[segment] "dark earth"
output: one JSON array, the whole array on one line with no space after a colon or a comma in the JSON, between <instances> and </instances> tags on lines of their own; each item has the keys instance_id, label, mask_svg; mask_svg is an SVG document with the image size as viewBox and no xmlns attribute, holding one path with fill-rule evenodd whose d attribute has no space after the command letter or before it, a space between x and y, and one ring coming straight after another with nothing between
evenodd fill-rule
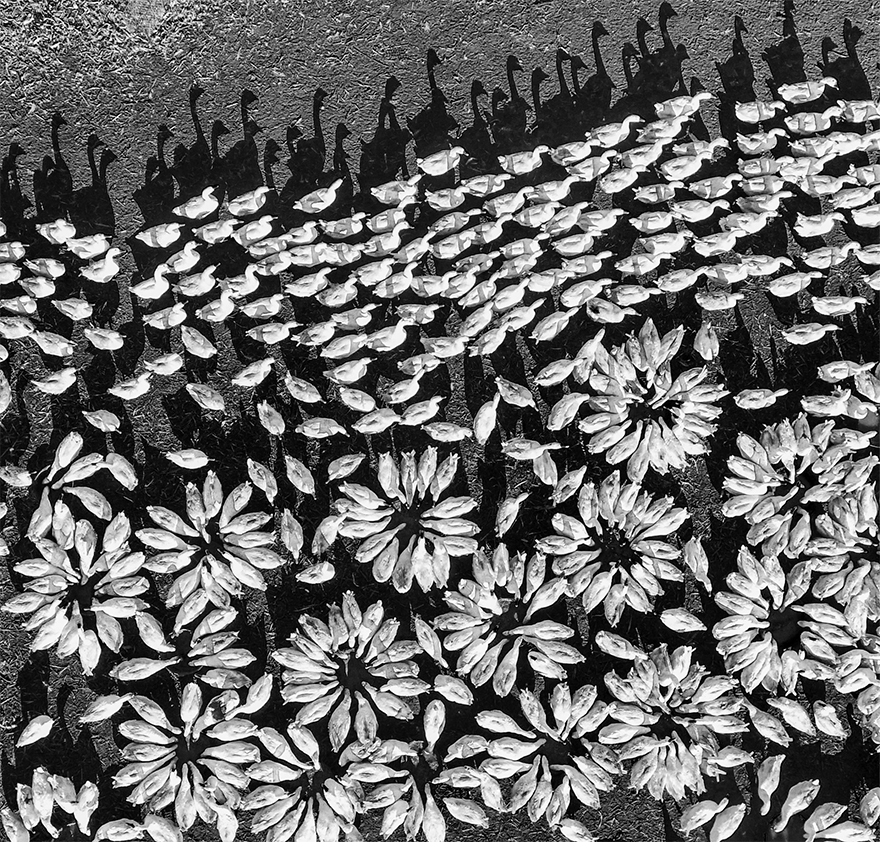
<instances>
[{"instance_id":1,"label":"dark earth","mask_svg":"<svg viewBox=\"0 0 880 842\"><path fill-rule=\"evenodd\" d=\"M51 130L56 112L65 119L56 134L81 202L94 219L113 226L117 240L127 239L145 223L137 200L163 124L169 131L166 153L196 140L188 96L194 82L205 89L196 106L203 132L221 119L231 133L219 139L221 153L242 140L242 101L258 127L259 166L270 138L282 151L273 172L279 187L289 178L284 152L291 124L311 137L313 94L319 86L329 94L322 113L330 154L334 126L343 121L352 134L348 147L357 170L359 142L373 138L387 77L398 78L397 114L413 116L430 101L424 56L433 47L443 62L435 71L453 116L467 129L471 81L480 78L488 91L505 83L505 61L514 53L527 71L542 65L552 77L544 91L554 93L553 61L557 46L583 56L592 73L590 31L597 20L609 31L600 48L618 97L627 87L620 55L625 41L635 41L640 17L657 26L657 6L647 3L499 0L449 0L443 3L266 3L259 0L93 2L0 3L0 93L3 103L4 153L15 142L24 150L16 162L24 195L33 196L32 175L46 155L54 155ZM789 38L782 52L783 10L780 4L676 1L670 32L688 49L682 75L716 93L722 90L718 64L729 68L737 14L746 26L742 39L754 66L756 95L769 99L768 81L790 55L792 22L804 54L792 60L810 79L818 76L824 38L841 46L845 18L863 28L857 56L876 93L880 30L874 5L853 0L801 2L788 17ZM31 657L17 618L0 613L0 713L4 731L1 800L14 798L14 787L37 764L74 776L93 776L118 756L108 728L94 745L77 716L93 696L79 682L79 669L51 658ZM878 762L872 746L855 726L846 742L823 737L789 749L780 793L793 783L792 773L823 780L823 799L856 803L865 789L878 784ZM779 320L764 298L756 295L741 303L742 324L727 314L722 333L722 363L730 391L774 382L776 364L770 337ZM160 452L192 444L192 418L157 391L132 414L134 431L148 443L132 445L151 496L179 496L179 482L170 475ZM583 817L599 838L611 842L648 842L679 839L672 825L681 808L630 793L624 785L603 800L603 814ZM335 583L318 593L280 576L271 581L267 597L246 606L251 626L242 630L243 643L258 655L277 634L281 640L293 626L290 605L319 611L342 592ZM686 478L684 492L695 525L711 536L709 558L732 558L743 535L718 519L721 463L701 463ZM0 426L0 461L25 464L59 441L48 400L29 397L30 427ZM545 840L550 831L521 817L495 817L487 831L461 831L461 824L449 822L450 840ZM233 436L223 432L228 455L216 468L226 484L244 462L257 421L242 417ZM46 712L65 724L43 745L16 752L12 745L21 720ZM800 839L795 827L778 836L753 808L734 840ZM734 790L755 794L748 766L706 793L715 800ZM90 170L86 149L95 134L105 149L106 189ZM675 595L711 624L718 610L691 588ZM599 682L604 671L621 666L597 651L578 678ZM468 485L503 490L505 481L469 462ZM130 814L122 793L102 795L101 817ZM718 434L716 448L727 453L740 423L759 429L753 419L736 416L734 428ZM360 603L387 595L357 571ZM656 618L647 617L639 630L622 627L623 635L658 636ZM816 363L798 357L793 375L810 383ZM13 592L4 564L0 577L0 602ZM210 840L212 832L199 822L187 838ZM120 278L131 278L136 268L127 249ZM128 296L120 297L118 319L131 319ZM230 352L220 373L233 373L240 365ZM379 838L377 822L364 825L365 839ZM203 430L200 447L221 433ZM97 678L96 689L108 693L112 683ZM465 390L463 368L454 382Z\"/></svg>"}]
</instances>

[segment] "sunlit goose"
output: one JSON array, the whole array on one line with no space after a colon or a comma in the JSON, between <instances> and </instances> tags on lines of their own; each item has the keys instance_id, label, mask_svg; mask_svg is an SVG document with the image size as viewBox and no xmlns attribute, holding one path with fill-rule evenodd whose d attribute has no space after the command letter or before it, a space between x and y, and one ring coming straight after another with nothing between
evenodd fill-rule
<instances>
[{"instance_id":1,"label":"sunlit goose","mask_svg":"<svg viewBox=\"0 0 880 842\"><path fill-rule=\"evenodd\" d=\"M108 389L108 393L127 401L136 399L142 396L148 392L150 388L150 381L153 374L150 370L140 374L133 378L122 381Z\"/></svg>"},{"instance_id":2,"label":"sunlit goose","mask_svg":"<svg viewBox=\"0 0 880 842\"><path fill-rule=\"evenodd\" d=\"M653 205L668 202L675 198L676 191L684 187L683 182L675 181L667 184L661 183L647 185L637 188L634 192L634 196L635 200L643 204Z\"/></svg>"},{"instance_id":3,"label":"sunlit goose","mask_svg":"<svg viewBox=\"0 0 880 842\"><path fill-rule=\"evenodd\" d=\"M253 221L243 225L234 232L233 238L239 245L245 248L267 237L271 234L275 217L269 215L265 215Z\"/></svg>"},{"instance_id":4,"label":"sunlit goose","mask_svg":"<svg viewBox=\"0 0 880 842\"><path fill-rule=\"evenodd\" d=\"M811 305L814 310L821 315L832 317L838 317L850 314L854 312L857 305L863 305L868 303L866 298L858 295L856 296L838 296L816 297L811 297Z\"/></svg>"},{"instance_id":5,"label":"sunlit goose","mask_svg":"<svg viewBox=\"0 0 880 842\"><path fill-rule=\"evenodd\" d=\"M198 251L198 245L193 241L188 241L181 250L174 254L165 262L171 272L178 274L184 274L188 272L196 266L201 258L201 256Z\"/></svg>"},{"instance_id":6,"label":"sunlit goose","mask_svg":"<svg viewBox=\"0 0 880 842\"><path fill-rule=\"evenodd\" d=\"M630 225L642 234L651 235L658 233L668 228L673 224L674 218L671 212L665 211L649 211L638 216L632 217L628 220Z\"/></svg>"},{"instance_id":7,"label":"sunlit goose","mask_svg":"<svg viewBox=\"0 0 880 842\"><path fill-rule=\"evenodd\" d=\"M796 220L793 226L793 230L800 236L805 238L818 237L822 237L830 233L834 228L836 223L845 221L845 216L839 212L831 212L831 213L815 215L805 215L801 213L797 213Z\"/></svg>"},{"instance_id":8,"label":"sunlit goose","mask_svg":"<svg viewBox=\"0 0 880 842\"><path fill-rule=\"evenodd\" d=\"M110 248L110 242L106 235L100 233L80 238L70 238L64 243L65 247L79 258L83 260L91 260L104 254Z\"/></svg>"},{"instance_id":9,"label":"sunlit goose","mask_svg":"<svg viewBox=\"0 0 880 842\"><path fill-rule=\"evenodd\" d=\"M737 119L743 123L752 124L756 124L760 122L773 119L778 112L785 110L785 103L778 100L771 101L757 101L736 103L735 108L735 114Z\"/></svg>"},{"instance_id":10,"label":"sunlit goose","mask_svg":"<svg viewBox=\"0 0 880 842\"><path fill-rule=\"evenodd\" d=\"M514 153L507 155L498 156L498 161L504 171L515 176L525 175L539 168L543 163L542 156L549 151L549 147L543 144L540 144L533 149Z\"/></svg>"},{"instance_id":11,"label":"sunlit goose","mask_svg":"<svg viewBox=\"0 0 880 842\"><path fill-rule=\"evenodd\" d=\"M103 257L91 262L80 270L80 274L86 279L96 283L104 284L116 277L120 270L120 266L117 259L122 253L121 249L114 247L109 249Z\"/></svg>"},{"instance_id":12,"label":"sunlit goose","mask_svg":"<svg viewBox=\"0 0 880 842\"><path fill-rule=\"evenodd\" d=\"M222 291L228 290L233 299L243 298L258 290L260 285L257 268L255 265L249 265L245 267L244 274L219 280L219 285Z\"/></svg>"},{"instance_id":13,"label":"sunlit goose","mask_svg":"<svg viewBox=\"0 0 880 842\"><path fill-rule=\"evenodd\" d=\"M859 249L859 243L851 241L842 246L825 246L806 252L801 256L801 260L809 267L815 269L828 269L841 264L848 258L850 254Z\"/></svg>"},{"instance_id":14,"label":"sunlit goose","mask_svg":"<svg viewBox=\"0 0 880 842\"><path fill-rule=\"evenodd\" d=\"M172 287L175 292L188 297L198 297L207 293L215 287L216 283L214 272L218 267L215 265L210 265L200 272L183 277Z\"/></svg>"},{"instance_id":15,"label":"sunlit goose","mask_svg":"<svg viewBox=\"0 0 880 842\"><path fill-rule=\"evenodd\" d=\"M302 211L309 214L319 214L331 207L336 201L339 189L343 183L343 179L337 178L326 187L319 188L304 195L300 199L293 203L293 209Z\"/></svg>"},{"instance_id":16,"label":"sunlit goose","mask_svg":"<svg viewBox=\"0 0 880 842\"><path fill-rule=\"evenodd\" d=\"M173 208L172 213L177 216L183 217L195 221L203 219L209 216L219 208L220 203L214 194L214 187L207 187L197 196L193 197Z\"/></svg>"},{"instance_id":17,"label":"sunlit goose","mask_svg":"<svg viewBox=\"0 0 880 842\"><path fill-rule=\"evenodd\" d=\"M714 95L707 91L700 91L692 95L687 95L674 97L654 105L655 112L659 118L666 120L684 116L690 116L698 112L703 103L714 98Z\"/></svg>"},{"instance_id":18,"label":"sunlit goose","mask_svg":"<svg viewBox=\"0 0 880 842\"><path fill-rule=\"evenodd\" d=\"M790 104L797 105L816 100L824 94L827 88L837 88L837 80L832 77L823 77L818 80L811 80L789 84L779 85L778 92L781 99Z\"/></svg>"},{"instance_id":19,"label":"sunlit goose","mask_svg":"<svg viewBox=\"0 0 880 842\"><path fill-rule=\"evenodd\" d=\"M664 144L658 141L654 143L639 145L619 154L619 160L622 167L645 169L658 160L663 153L664 148Z\"/></svg>"},{"instance_id":20,"label":"sunlit goose","mask_svg":"<svg viewBox=\"0 0 880 842\"><path fill-rule=\"evenodd\" d=\"M54 245L63 245L70 239L76 236L76 227L65 219L58 219L53 222L41 224L37 226L37 230L40 235Z\"/></svg>"},{"instance_id":21,"label":"sunlit goose","mask_svg":"<svg viewBox=\"0 0 880 842\"><path fill-rule=\"evenodd\" d=\"M748 135L744 135L737 133L736 138L737 145L740 151L745 155L754 156L758 156L771 151L777 146L780 137L785 137L787 133L783 128L773 128L766 132L761 132Z\"/></svg>"},{"instance_id":22,"label":"sunlit goose","mask_svg":"<svg viewBox=\"0 0 880 842\"><path fill-rule=\"evenodd\" d=\"M467 194L466 190L460 184L459 186L433 191L426 191L425 200L434 210L441 212L450 211L460 206L465 202Z\"/></svg>"},{"instance_id":23,"label":"sunlit goose","mask_svg":"<svg viewBox=\"0 0 880 842\"><path fill-rule=\"evenodd\" d=\"M416 159L417 165L420 170L427 175L437 177L441 176L452 170L458 165L465 150L459 146L454 146L449 149L441 150L425 157Z\"/></svg>"},{"instance_id":24,"label":"sunlit goose","mask_svg":"<svg viewBox=\"0 0 880 842\"><path fill-rule=\"evenodd\" d=\"M403 207L416 201L417 193L417 185L421 178L421 174L417 174L406 180L394 180L371 188L370 192L381 204L391 207Z\"/></svg>"},{"instance_id":25,"label":"sunlit goose","mask_svg":"<svg viewBox=\"0 0 880 842\"><path fill-rule=\"evenodd\" d=\"M154 271L153 277L143 281L130 287L129 291L138 298L148 300L154 300L160 298L170 290L170 284L165 277L170 270L166 264L160 264Z\"/></svg>"},{"instance_id":26,"label":"sunlit goose","mask_svg":"<svg viewBox=\"0 0 880 842\"><path fill-rule=\"evenodd\" d=\"M604 125L593 129L587 135L587 140L593 142L604 149L612 149L625 141L630 135L634 126L644 122L642 118L635 115L628 115L623 121Z\"/></svg>"},{"instance_id":27,"label":"sunlit goose","mask_svg":"<svg viewBox=\"0 0 880 842\"><path fill-rule=\"evenodd\" d=\"M669 203L670 210L675 217L689 223L694 223L704 221L712 217L717 210L729 210L730 205L725 199L719 199L710 202L698 199Z\"/></svg>"},{"instance_id":28,"label":"sunlit goose","mask_svg":"<svg viewBox=\"0 0 880 842\"><path fill-rule=\"evenodd\" d=\"M271 191L269 187L262 185L253 190L231 199L228 204L228 209L231 214L236 217L245 217L255 214L261 210L268 200L268 196Z\"/></svg>"},{"instance_id":29,"label":"sunlit goose","mask_svg":"<svg viewBox=\"0 0 880 842\"><path fill-rule=\"evenodd\" d=\"M833 119L840 116L842 109L838 106L832 106L821 112L803 112L785 117L784 122L787 129L792 135L803 136L813 135L831 128Z\"/></svg>"},{"instance_id":30,"label":"sunlit goose","mask_svg":"<svg viewBox=\"0 0 880 842\"><path fill-rule=\"evenodd\" d=\"M793 197L794 193L789 190L781 190L775 193L739 197L736 202L737 207L744 211L754 213L766 212L771 211L775 212L779 211L783 201Z\"/></svg>"},{"instance_id":31,"label":"sunlit goose","mask_svg":"<svg viewBox=\"0 0 880 842\"><path fill-rule=\"evenodd\" d=\"M766 286L766 290L773 295L780 298L793 296L809 287L813 280L817 280L823 277L823 273L818 271L811 272L796 272L787 274L771 280Z\"/></svg>"},{"instance_id":32,"label":"sunlit goose","mask_svg":"<svg viewBox=\"0 0 880 842\"><path fill-rule=\"evenodd\" d=\"M184 359L179 353L172 352L160 356L150 361L145 361L144 365L147 370L153 373L163 376L169 376L180 370L184 364Z\"/></svg>"},{"instance_id":33,"label":"sunlit goose","mask_svg":"<svg viewBox=\"0 0 880 842\"><path fill-rule=\"evenodd\" d=\"M199 239L208 244L216 244L224 241L230 238L240 223L238 220L233 218L220 220L208 223L195 229L193 233Z\"/></svg>"},{"instance_id":34,"label":"sunlit goose","mask_svg":"<svg viewBox=\"0 0 880 842\"><path fill-rule=\"evenodd\" d=\"M332 239L345 239L360 233L363 230L364 224L363 220L367 217L365 212L359 212L347 218L336 220L321 221L320 225L325 235Z\"/></svg>"},{"instance_id":35,"label":"sunlit goose","mask_svg":"<svg viewBox=\"0 0 880 842\"><path fill-rule=\"evenodd\" d=\"M588 140L567 143L550 150L549 155L554 162L562 166L567 166L578 163L591 155L592 150L596 147L596 143Z\"/></svg>"},{"instance_id":36,"label":"sunlit goose","mask_svg":"<svg viewBox=\"0 0 880 842\"><path fill-rule=\"evenodd\" d=\"M781 331L783 336L790 344L799 345L804 345L811 344L820 340L828 333L839 330L839 326L831 324L807 323L799 324Z\"/></svg>"},{"instance_id":37,"label":"sunlit goose","mask_svg":"<svg viewBox=\"0 0 880 842\"><path fill-rule=\"evenodd\" d=\"M209 322L218 323L224 322L234 311L236 306L233 300L233 295L231 289L222 290L219 298L209 302L202 307L196 310L196 316L201 319Z\"/></svg>"},{"instance_id":38,"label":"sunlit goose","mask_svg":"<svg viewBox=\"0 0 880 842\"><path fill-rule=\"evenodd\" d=\"M705 200L713 200L726 195L731 191L736 183L742 181L743 177L740 173L731 173L724 176L715 176L691 182L688 186L688 189L697 196Z\"/></svg>"},{"instance_id":39,"label":"sunlit goose","mask_svg":"<svg viewBox=\"0 0 880 842\"><path fill-rule=\"evenodd\" d=\"M25 266L35 275L54 280L61 278L66 273L66 267L62 262L53 258L36 258L23 261Z\"/></svg>"},{"instance_id":40,"label":"sunlit goose","mask_svg":"<svg viewBox=\"0 0 880 842\"><path fill-rule=\"evenodd\" d=\"M166 248L172 245L180 239L184 226L180 223L162 223L144 230L135 235L135 238L146 245L151 248Z\"/></svg>"}]
</instances>

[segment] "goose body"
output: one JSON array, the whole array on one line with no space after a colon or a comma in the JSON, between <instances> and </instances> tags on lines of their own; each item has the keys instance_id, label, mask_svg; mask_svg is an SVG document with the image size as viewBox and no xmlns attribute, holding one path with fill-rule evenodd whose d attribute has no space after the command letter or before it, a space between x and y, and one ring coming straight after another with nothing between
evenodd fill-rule
<instances>
[{"instance_id":1,"label":"goose body","mask_svg":"<svg viewBox=\"0 0 880 842\"><path fill-rule=\"evenodd\" d=\"M271 191L269 187L262 185L255 189L240 195L230 200L228 204L228 210L235 217L244 217L256 214L262 209L268 200L268 196Z\"/></svg>"},{"instance_id":2,"label":"goose body","mask_svg":"<svg viewBox=\"0 0 880 842\"><path fill-rule=\"evenodd\" d=\"M221 204L214 194L214 187L205 187L200 194L178 205L172 209L172 213L177 216L196 221L204 219L216 211Z\"/></svg>"}]
</instances>

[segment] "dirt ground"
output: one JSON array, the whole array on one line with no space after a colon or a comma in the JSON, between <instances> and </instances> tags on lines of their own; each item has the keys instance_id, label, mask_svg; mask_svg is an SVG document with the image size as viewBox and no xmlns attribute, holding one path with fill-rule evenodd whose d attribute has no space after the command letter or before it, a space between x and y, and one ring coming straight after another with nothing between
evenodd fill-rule
<instances>
[{"instance_id":1,"label":"dirt ground","mask_svg":"<svg viewBox=\"0 0 880 842\"><path fill-rule=\"evenodd\" d=\"M624 43L637 41L636 20L643 16L656 27L657 7L654 3L562 0L448 0L444 2L265 2L261 0L133 0L12 3L0 2L0 115L5 148L17 141L25 153L17 160L26 194L31 188L26 178L52 150L50 128L53 113L60 112L68 124L60 130L61 146L77 187L89 181L86 140L94 132L116 156L106 175L118 237L127 237L144 223L136 201L161 123L174 132L168 148L195 140L187 95L194 81L206 90L198 106L203 127L221 119L231 131L220 143L228 147L242 137L241 92L247 88L257 96L249 114L261 126L260 147L271 137L284 149L291 124L310 135L312 96L318 85L329 92L323 118L329 132L341 121L353 132L348 146L356 164L359 141L372 138L386 78L398 78L397 113L412 116L428 101L425 53L432 46L443 60L436 77L462 127L470 123L468 96L472 79L481 79L488 91L505 83L505 60L514 53L527 71L540 64L553 76L554 52L559 45L583 56L592 73L590 29L600 19L611 34L600 47L609 73L621 92L626 85L621 59ZM755 68L757 95L767 96L768 66L761 53L782 37L782 7L757 0L736 4L714 0L677 1L670 31L688 50L683 73L688 84L694 76L710 91L721 90L716 65L730 59L735 15L740 15L747 31L743 38ZM56 698L65 671L49 661L23 678L20 673L27 657L25 636L16 630L17 617L0 614L0 723L11 734L24 711L77 709L75 688L70 698ZM844 18L850 18L864 30L858 56L869 78L876 83L880 36L876 2L811 0L798 4L794 12L808 76L816 77L824 38L840 44ZM604 802L599 838L608 842L649 842L678 839L665 810L648 798L634 797L622 787ZM830 747L817 743L802 751L803 764L818 764L848 798L876 783L877 759L860 744ZM548 831L524 818L494 821L488 830L450 836L451 840L544 840ZM719 501L703 471L686 493L706 518ZM46 444L52 432L52 417L37 410L26 433L31 454ZM775 317L760 300L751 304L749 341L757 341ZM179 441L178 429L151 429L151 442L157 449ZM11 739L7 733L3 751L4 795L10 794ZM70 745L84 752L83 764L97 764L98 757L86 757L87 741L74 730ZM0 601L5 600L11 585L5 573L0 573ZM746 842L757 829L747 824L736 838ZM191 839L210 838L201 824L192 830ZM280 184L290 175L282 164L274 167ZM149 413L140 419L140 430L152 428ZM136 267L128 262L122 273L131 277Z\"/></svg>"}]
</instances>

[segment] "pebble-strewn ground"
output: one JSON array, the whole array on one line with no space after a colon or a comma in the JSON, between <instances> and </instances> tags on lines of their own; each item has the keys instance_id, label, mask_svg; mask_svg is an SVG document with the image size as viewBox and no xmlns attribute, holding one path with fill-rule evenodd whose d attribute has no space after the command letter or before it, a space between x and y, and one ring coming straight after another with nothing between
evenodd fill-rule
<instances>
[{"instance_id":1,"label":"pebble-strewn ground","mask_svg":"<svg viewBox=\"0 0 880 842\"><path fill-rule=\"evenodd\" d=\"M862 30L847 18L840 41L806 57L790 9L779 42L765 50L770 92L757 82L741 20L732 25L733 48L712 85L690 77L671 6L661 5L655 34L639 21L618 86L601 63L606 27L593 24L591 61L560 49L542 72L508 58L505 85L470 84L470 112L452 107L438 79L453 60L428 51L429 101L407 119L397 105L399 80L386 81L373 137L358 144L347 122L328 121L329 92L315 90L311 123L268 140L259 123L259 78L241 96L237 127L208 117L208 78L188 91L195 142L179 143L177 125L160 125L144 183L120 204L110 186L118 157L99 130L87 138L88 181L70 174L63 107L50 119L50 152L35 171L12 136L0 180L0 469L3 534L7 699L3 826L9 839L133 839L258 838L273 842L402 835L432 842L505 832L580 840L654 838L871 840L880 811L876 748L880 741L880 561L877 557L880 243L880 110L860 55ZM150 38L162 10L136 12Z\"/></svg>"}]
</instances>

